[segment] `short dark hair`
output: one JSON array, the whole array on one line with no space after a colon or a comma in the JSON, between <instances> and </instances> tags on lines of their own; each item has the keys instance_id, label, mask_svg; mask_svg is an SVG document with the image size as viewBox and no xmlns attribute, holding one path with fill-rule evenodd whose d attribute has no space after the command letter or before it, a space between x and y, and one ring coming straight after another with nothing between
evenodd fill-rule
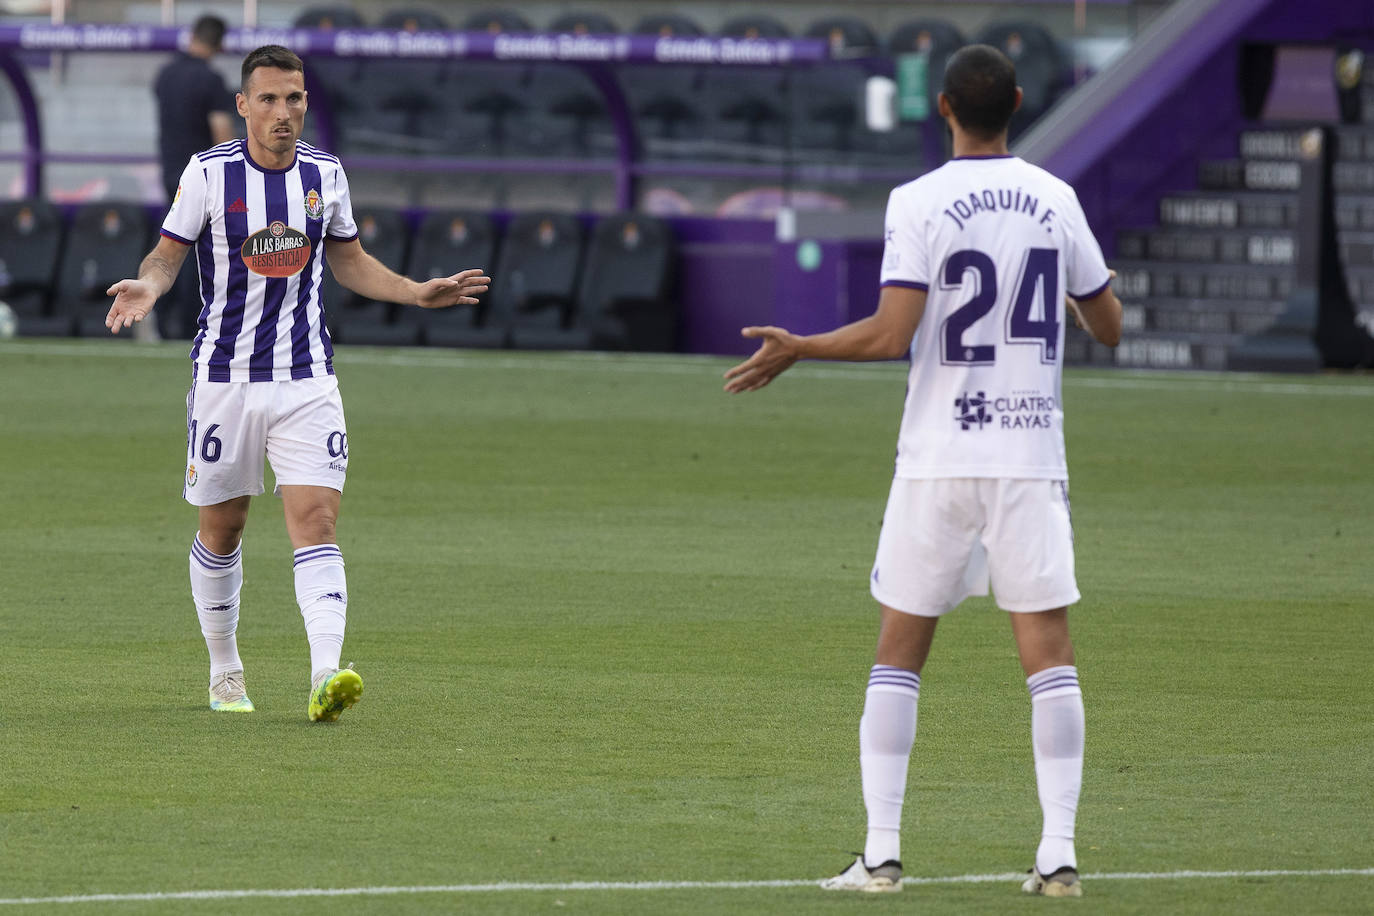
<instances>
[{"instance_id":1,"label":"short dark hair","mask_svg":"<svg viewBox=\"0 0 1374 916\"><path fill-rule=\"evenodd\" d=\"M304 73L304 65L300 57L288 48L278 45L266 45L257 48L249 53L243 61L241 73L241 88L246 88L254 70L265 67Z\"/></svg>"},{"instance_id":2,"label":"short dark hair","mask_svg":"<svg viewBox=\"0 0 1374 916\"><path fill-rule=\"evenodd\" d=\"M955 118L964 130L981 140L992 139L1007 130L1016 107L1017 82L1014 65L1002 52L992 46L979 44L964 47L951 56L945 70L943 88Z\"/></svg>"},{"instance_id":3,"label":"short dark hair","mask_svg":"<svg viewBox=\"0 0 1374 916\"><path fill-rule=\"evenodd\" d=\"M195 20L192 26L192 37L199 42L216 51L221 50L227 27L225 20L213 14L205 14Z\"/></svg>"}]
</instances>

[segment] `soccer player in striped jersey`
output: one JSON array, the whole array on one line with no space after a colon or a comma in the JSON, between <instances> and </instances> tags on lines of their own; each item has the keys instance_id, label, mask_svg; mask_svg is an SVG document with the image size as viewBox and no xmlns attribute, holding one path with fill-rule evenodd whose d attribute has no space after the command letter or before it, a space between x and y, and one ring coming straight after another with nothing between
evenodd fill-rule
<instances>
[{"instance_id":1,"label":"soccer player in striped jersey","mask_svg":"<svg viewBox=\"0 0 1374 916\"><path fill-rule=\"evenodd\" d=\"M187 401L188 447L183 497L198 508L200 526L189 551L191 591L210 656L210 707L221 711L252 712L236 640L242 578L241 543L251 498L264 492L263 459L271 461L294 554L295 589L310 648L312 682L306 712L312 721L333 721L362 695L362 679L351 667L339 670L348 601L344 563L335 532L348 458L348 439L319 288L327 265L341 284L369 298L428 308L475 304L490 282L479 268L418 282L394 273L362 249L353 217L346 175L338 159L299 140L307 108L303 61L285 46L258 47L244 58L236 111L245 119L247 139L223 143L191 157L154 249L142 260L137 278L118 281L108 291L114 298L105 323L114 333L144 319L171 284L194 246L203 306L191 354L193 378Z\"/></svg>"},{"instance_id":2,"label":"soccer player in striped jersey","mask_svg":"<svg viewBox=\"0 0 1374 916\"><path fill-rule=\"evenodd\" d=\"M798 336L774 327L746 328L743 334L763 341L753 357L726 372L728 392L756 391L801 358L847 360L911 358L895 471L869 587L881 610L878 642L859 730L861 780L869 824L864 852L845 871L821 884L827 889L890 893L902 887L899 834L920 681L938 619L971 595L992 592L1009 617L1030 694L1032 747L1043 818L1042 836L1024 892L1052 896L1081 896L1073 837L1085 745L1083 707L1066 611L1077 599L1060 398L1065 310L1102 343L1115 347L1121 331L1121 306L1110 287L1110 274L1073 190L1061 180L1009 154L1006 128L1022 97L1011 62L991 46L961 48L948 62L938 108L953 132L953 160L890 194L879 303L875 315L822 335Z\"/></svg>"}]
</instances>

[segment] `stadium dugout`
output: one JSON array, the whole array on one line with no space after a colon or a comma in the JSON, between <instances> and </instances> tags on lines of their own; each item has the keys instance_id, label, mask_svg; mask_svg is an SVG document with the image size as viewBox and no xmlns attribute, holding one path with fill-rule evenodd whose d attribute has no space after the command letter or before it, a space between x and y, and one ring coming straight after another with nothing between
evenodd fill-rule
<instances>
[{"instance_id":1,"label":"stadium dugout","mask_svg":"<svg viewBox=\"0 0 1374 916\"><path fill-rule=\"evenodd\" d=\"M490 220L496 263L510 227L528 211L572 212L585 239L608 214L640 212L651 231L622 234L622 242L667 236L672 255L649 299L674 318L674 332L665 344L662 314L652 322L654 342L598 338L587 329L645 325L578 313L578 292L607 269L579 261L551 337L498 328L434 328L435 341L538 339L562 344L740 353L740 325L778 323L806 332L868 313L875 301L886 190L940 164L947 154L941 123L930 113L939 62L967 35L998 44L1034 84L1039 119L1019 128L1013 151L1073 183L1114 267L1127 309L1127 339L1112 353L1072 330L1065 346L1069 363L1159 368L1309 368L1368 365L1374 357L1374 127L1374 80L1362 57L1374 48L1362 11L1340 0L1313 0L1300 8L1274 0L1207 0L1168 4L1107 0L1033 4L1014 22L998 18L995 5L948 0L923 7L920 22L900 3L865 18L827 18L817 5L759 7L754 16L714 23L711 8L646 6L629 22L610 9L564 14L543 28L513 8L473 12L445 4L420 17L392 7L273 8L282 21L229 30L227 57L264 43L284 43L305 56L312 95L311 140L342 155L378 225L402 227L396 257L410 258L430 211L482 213ZM127 95L145 65L186 42L174 4L163 3L161 23L68 22L60 1L49 19L0 22L0 67L11 89L0 167L15 201L57 203L65 234L80 203L141 197L155 226L164 204L132 178L152 162L132 141L98 148L72 130L88 112L68 96L109 100L101 75ZM364 303L339 303L340 340L427 343L427 326L396 326L394 313ZM25 333L81 326L76 314L55 301L56 265L46 302L32 306L43 279L24 274ZM1121 22L1114 52L1084 64L1094 39L1085 22ZM2 252L39 210L21 205L0 232ZM252 24L268 11L249 1L241 18Z\"/></svg>"}]
</instances>

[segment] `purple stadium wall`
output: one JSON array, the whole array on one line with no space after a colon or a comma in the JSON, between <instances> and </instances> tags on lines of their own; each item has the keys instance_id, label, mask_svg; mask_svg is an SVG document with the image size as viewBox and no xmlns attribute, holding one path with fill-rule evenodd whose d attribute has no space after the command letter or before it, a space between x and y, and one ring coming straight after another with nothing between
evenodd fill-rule
<instances>
[{"instance_id":1,"label":"purple stadium wall","mask_svg":"<svg viewBox=\"0 0 1374 916\"><path fill-rule=\"evenodd\" d=\"M824 331L872 313L877 301L881 239L776 241L773 221L683 218L671 220L678 244L676 297L682 308L681 349L690 353L741 354L752 352L756 345L738 334L742 326L776 324L802 334ZM803 259L797 250L804 245L815 245L819 260Z\"/></svg>"},{"instance_id":2,"label":"purple stadium wall","mask_svg":"<svg viewBox=\"0 0 1374 916\"><path fill-rule=\"evenodd\" d=\"M1159 197L1168 191L1196 188L1198 161L1235 157L1238 132L1249 125L1243 118L1237 82L1240 45L1246 41L1299 43L1340 41L1374 50L1374 23L1367 0L1275 0L1232 35L1197 35L1197 42L1218 47L1178 83L1180 87L1153 108L1111 151L1086 169L1074 183L1090 220L1109 257L1113 254L1115 229L1152 225L1157 219ZM804 333L824 330L871 313L877 302L880 240L817 241L822 259L812 271L799 266L796 243L776 243L771 221L674 220L682 248L678 293L684 316L682 347L689 352L735 354L750 352L753 346L738 336L739 327L750 324L776 323Z\"/></svg>"},{"instance_id":3,"label":"purple stadium wall","mask_svg":"<svg viewBox=\"0 0 1374 916\"><path fill-rule=\"evenodd\" d=\"M1172 93L1105 155L1073 181L1090 222L1110 257L1116 229L1154 224L1158 198L1169 191L1196 188L1198 160L1236 157L1238 131L1252 125L1243 118L1238 85L1239 48L1246 41L1295 43L1342 41L1374 50L1374 16L1369 3L1346 0L1275 0L1232 36L1198 35L1196 41L1217 44L1219 49L1193 70Z\"/></svg>"}]
</instances>

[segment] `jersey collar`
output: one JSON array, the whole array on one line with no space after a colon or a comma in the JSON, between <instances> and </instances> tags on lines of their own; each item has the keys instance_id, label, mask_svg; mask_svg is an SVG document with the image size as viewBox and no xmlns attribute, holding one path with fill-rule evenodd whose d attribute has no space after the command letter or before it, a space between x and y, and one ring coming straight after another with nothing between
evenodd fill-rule
<instances>
[{"instance_id":1,"label":"jersey collar","mask_svg":"<svg viewBox=\"0 0 1374 916\"><path fill-rule=\"evenodd\" d=\"M246 139L240 140L245 160L249 165L260 172L267 174L279 174L288 172L295 167L297 161L299 146L293 151L293 156L289 165L283 168L269 168L262 165L253 160L249 151Z\"/></svg>"}]
</instances>

